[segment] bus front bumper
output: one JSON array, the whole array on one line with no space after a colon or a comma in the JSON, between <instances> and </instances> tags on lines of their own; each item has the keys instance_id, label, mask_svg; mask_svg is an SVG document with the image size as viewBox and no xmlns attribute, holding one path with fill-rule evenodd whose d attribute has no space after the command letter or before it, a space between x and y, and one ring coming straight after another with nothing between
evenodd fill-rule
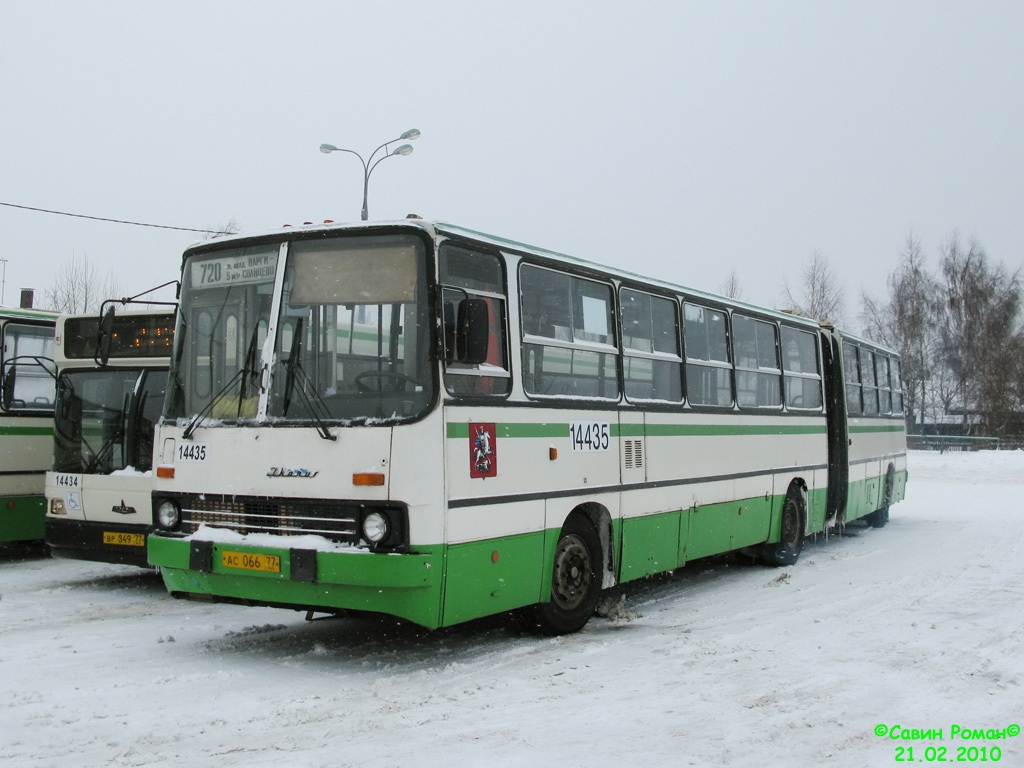
<instances>
[{"instance_id":1,"label":"bus front bumper","mask_svg":"<svg viewBox=\"0 0 1024 768\"><path fill-rule=\"evenodd\" d=\"M146 542L152 527L144 526L62 519L54 517L45 517L45 539L54 557L148 567Z\"/></svg>"},{"instance_id":2,"label":"bus front bumper","mask_svg":"<svg viewBox=\"0 0 1024 768\"><path fill-rule=\"evenodd\" d=\"M356 548L346 551L261 546L190 539L156 532L148 540L148 562L159 568L168 591L175 597L330 612L344 610L372 611L395 615L430 628L438 628L440 620L440 593L439 554L431 549L415 553L374 553Z\"/></svg>"}]
</instances>

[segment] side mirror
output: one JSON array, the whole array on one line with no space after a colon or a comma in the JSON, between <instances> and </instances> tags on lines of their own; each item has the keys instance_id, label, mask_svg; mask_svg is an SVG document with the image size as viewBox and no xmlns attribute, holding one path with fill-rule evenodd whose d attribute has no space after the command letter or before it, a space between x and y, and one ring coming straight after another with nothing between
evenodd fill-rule
<instances>
[{"instance_id":1,"label":"side mirror","mask_svg":"<svg viewBox=\"0 0 1024 768\"><path fill-rule=\"evenodd\" d=\"M115 306L110 306L102 316L98 326L96 353L93 360L100 366L105 366L109 359L110 352L113 336L113 329L115 314Z\"/></svg>"},{"instance_id":2,"label":"side mirror","mask_svg":"<svg viewBox=\"0 0 1024 768\"><path fill-rule=\"evenodd\" d=\"M456 323L456 359L460 362L473 365L485 362L488 354L489 336L489 309L486 301L482 299L467 298L458 305L458 315Z\"/></svg>"}]
</instances>

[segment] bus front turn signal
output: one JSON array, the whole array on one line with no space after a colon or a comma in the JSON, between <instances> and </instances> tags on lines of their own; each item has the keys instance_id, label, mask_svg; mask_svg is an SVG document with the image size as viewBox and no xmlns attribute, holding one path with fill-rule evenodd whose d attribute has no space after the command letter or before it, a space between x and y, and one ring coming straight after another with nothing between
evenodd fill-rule
<instances>
[{"instance_id":1,"label":"bus front turn signal","mask_svg":"<svg viewBox=\"0 0 1024 768\"><path fill-rule=\"evenodd\" d=\"M353 473L353 484L357 486L383 486L385 482L385 477L383 473L371 472L366 472L362 473Z\"/></svg>"}]
</instances>

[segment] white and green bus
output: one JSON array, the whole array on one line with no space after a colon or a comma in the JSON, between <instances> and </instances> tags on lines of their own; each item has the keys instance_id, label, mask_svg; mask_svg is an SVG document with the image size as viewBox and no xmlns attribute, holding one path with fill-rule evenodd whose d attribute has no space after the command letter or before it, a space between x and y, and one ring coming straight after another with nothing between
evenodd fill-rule
<instances>
[{"instance_id":1,"label":"white and green bus","mask_svg":"<svg viewBox=\"0 0 1024 768\"><path fill-rule=\"evenodd\" d=\"M174 310L158 309L110 313L104 323L99 314L60 316L54 354L58 370L52 471L46 473L46 541L54 556L147 567L146 538L152 527L152 463L154 429L163 407L174 328Z\"/></svg>"},{"instance_id":2,"label":"white and green bus","mask_svg":"<svg viewBox=\"0 0 1024 768\"><path fill-rule=\"evenodd\" d=\"M186 251L168 395L155 441L153 509L157 526L147 550L173 596L320 611L377 611L436 628L515 609L529 626L551 633L574 632L587 622L604 588L727 551L746 550L775 565L795 563L805 537L863 518L881 526L891 504L903 498L907 473L898 356L815 321L752 306L447 224L412 219L394 223L313 226L201 243Z\"/></svg>"},{"instance_id":3,"label":"white and green bus","mask_svg":"<svg viewBox=\"0 0 1024 768\"><path fill-rule=\"evenodd\" d=\"M0 336L2 340L2 356L0 360L0 543L43 539L45 514L44 476L52 461L55 365L53 359L54 327L57 313L38 310L0 308Z\"/></svg>"}]
</instances>

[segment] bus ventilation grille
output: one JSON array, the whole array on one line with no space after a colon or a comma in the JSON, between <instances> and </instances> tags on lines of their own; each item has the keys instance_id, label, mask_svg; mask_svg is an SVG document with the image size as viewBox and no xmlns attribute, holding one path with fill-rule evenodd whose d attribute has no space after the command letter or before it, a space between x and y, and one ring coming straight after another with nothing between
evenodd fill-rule
<instances>
[{"instance_id":1,"label":"bus ventilation grille","mask_svg":"<svg viewBox=\"0 0 1024 768\"><path fill-rule=\"evenodd\" d=\"M633 440L624 440L624 461L626 469L640 468L643 467L643 441L639 439Z\"/></svg>"}]
</instances>

